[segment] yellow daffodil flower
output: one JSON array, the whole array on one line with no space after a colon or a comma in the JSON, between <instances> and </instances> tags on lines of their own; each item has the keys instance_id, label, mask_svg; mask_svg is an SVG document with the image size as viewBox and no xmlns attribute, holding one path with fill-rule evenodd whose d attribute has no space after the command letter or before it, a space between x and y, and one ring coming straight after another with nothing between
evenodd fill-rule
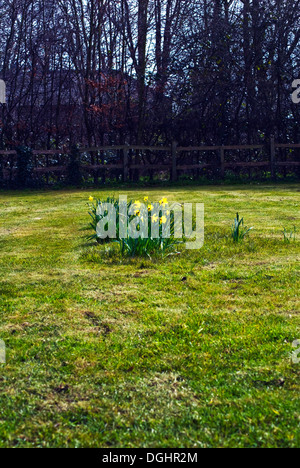
<instances>
[{"instance_id":1,"label":"yellow daffodil flower","mask_svg":"<svg viewBox=\"0 0 300 468\"><path fill-rule=\"evenodd\" d=\"M162 205L166 205L168 202L167 198L165 197L159 201L159 204Z\"/></svg>"},{"instance_id":2,"label":"yellow daffodil flower","mask_svg":"<svg viewBox=\"0 0 300 468\"><path fill-rule=\"evenodd\" d=\"M153 208L154 208L152 204L149 204L148 206L148 210L149 212L153 210Z\"/></svg>"},{"instance_id":3,"label":"yellow daffodil flower","mask_svg":"<svg viewBox=\"0 0 300 468\"><path fill-rule=\"evenodd\" d=\"M158 216L157 215L153 215L151 218L153 223L158 221Z\"/></svg>"},{"instance_id":4,"label":"yellow daffodil flower","mask_svg":"<svg viewBox=\"0 0 300 468\"><path fill-rule=\"evenodd\" d=\"M136 201L135 200L134 205L137 209L139 209L141 205L140 201Z\"/></svg>"},{"instance_id":5,"label":"yellow daffodil flower","mask_svg":"<svg viewBox=\"0 0 300 468\"><path fill-rule=\"evenodd\" d=\"M145 196L144 199L145 202L148 202L149 198L148 196Z\"/></svg>"},{"instance_id":6,"label":"yellow daffodil flower","mask_svg":"<svg viewBox=\"0 0 300 468\"><path fill-rule=\"evenodd\" d=\"M94 200L94 199L91 195L89 198L90 203L91 202L95 201Z\"/></svg>"},{"instance_id":7,"label":"yellow daffodil flower","mask_svg":"<svg viewBox=\"0 0 300 468\"><path fill-rule=\"evenodd\" d=\"M160 224L165 224L167 221L167 217L166 216L162 216L161 221L160 219Z\"/></svg>"}]
</instances>

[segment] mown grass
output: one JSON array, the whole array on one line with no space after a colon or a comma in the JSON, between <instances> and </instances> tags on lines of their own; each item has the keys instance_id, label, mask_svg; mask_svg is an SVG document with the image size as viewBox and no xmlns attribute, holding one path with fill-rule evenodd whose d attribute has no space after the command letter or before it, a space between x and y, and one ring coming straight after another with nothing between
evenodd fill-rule
<instances>
[{"instance_id":1,"label":"mown grass","mask_svg":"<svg viewBox=\"0 0 300 468\"><path fill-rule=\"evenodd\" d=\"M282 228L299 227L300 193L298 185L252 187L169 188L165 191L150 189L151 200L166 194L171 201L205 202L205 246L199 251L184 251L181 256L164 260L124 259L106 247L87 243L87 200L89 195L108 197L112 191L0 192L0 234L0 338L6 342L8 363L0 365L0 447L299 447L299 414L300 364L291 363L292 342L300 337L299 291L300 269L299 233L295 243L284 244ZM236 246L230 237L231 225L237 211L243 216L247 225L256 227L247 240ZM125 193L136 200L146 194L139 189Z\"/></svg>"}]
</instances>

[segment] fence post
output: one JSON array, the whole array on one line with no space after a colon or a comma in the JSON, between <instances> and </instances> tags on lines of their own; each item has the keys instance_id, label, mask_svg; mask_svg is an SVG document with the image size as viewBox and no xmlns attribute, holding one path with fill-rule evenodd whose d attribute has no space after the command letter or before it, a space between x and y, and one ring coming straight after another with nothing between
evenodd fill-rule
<instances>
[{"instance_id":1,"label":"fence post","mask_svg":"<svg viewBox=\"0 0 300 468\"><path fill-rule=\"evenodd\" d=\"M275 138L272 134L271 136L270 143L270 157L271 175L272 179L276 179L276 153L275 142Z\"/></svg>"},{"instance_id":2,"label":"fence post","mask_svg":"<svg viewBox=\"0 0 300 468\"><path fill-rule=\"evenodd\" d=\"M177 150L178 144L176 141L172 141L171 153L172 155L172 169L171 178L173 182L176 182L177 180Z\"/></svg>"},{"instance_id":3,"label":"fence post","mask_svg":"<svg viewBox=\"0 0 300 468\"><path fill-rule=\"evenodd\" d=\"M17 156L17 167L16 184L17 188L26 188L30 183L32 179L32 173L33 169L32 160L32 149L26 146L20 146L16 148Z\"/></svg>"},{"instance_id":4,"label":"fence post","mask_svg":"<svg viewBox=\"0 0 300 468\"><path fill-rule=\"evenodd\" d=\"M225 150L223 146L220 149L220 155L221 171L221 178L224 179L225 177Z\"/></svg>"},{"instance_id":5,"label":"fence post","mask_svg":"<svg viewBox=\"0 0 300 468\"><path fill-rule=\"evenodd\" d=\"M80 164L80 153L78 145L73 145L71 149L69 163L67 167L67 180L68 184L75 186L77 186L81 184L82 180Z\"/></svg>"},{"instance_id":6,"label":"fence post","mask_svg":"<svg viewBox=\"0 0 300 468\"><path fill-rule=\"evenodd\" d=\"M3 165L2 161L4 156L0 154L0 188L2 188L3 180L4 180L3 173Z\"/></svg>"},{"instance_id":7,"label":"fence post","mask_svg":"<svg viewBox=\"0 0 300 468\"><path fill-rule=\"evenodd\" d=\"M123 180L124 182L128 181L129 174L129 170L128 161L129 150L128 146L123 149Z\"/></svg>"}]
</instances>

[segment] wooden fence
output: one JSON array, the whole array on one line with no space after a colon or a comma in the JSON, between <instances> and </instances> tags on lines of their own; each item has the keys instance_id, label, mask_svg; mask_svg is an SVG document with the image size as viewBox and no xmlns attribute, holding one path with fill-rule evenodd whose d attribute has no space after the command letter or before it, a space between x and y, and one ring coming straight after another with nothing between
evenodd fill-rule
<instances>
[{"instance_id":1,"label":"wooden fence","mask_svg":"<svg viewBox=\"0 0 300 468\"><path fill-rule=\"evenodd\" d=\"M81 174L87 178L92 177L96 183L99 177L104 181L108 174L113 174L125 181L129 181L135 172L135 178L142 174L169 173L171 181L176 181L180 174L189 174L200 175L202 170L207 174L217 174L220 178L224 178L227 170L238 171L247 170L250 174L252 170L269 172L274 180L278 171L286 175L290 170L300 172L300 144L278 144L273 137L269 145L240 145L218 146L193 146L183 147L174 142L169 146L130 146L126 145L116 146L106 146L91 148L82 148L77 150L79 156L78 161ZM35 179L42 177L45 183L49 183L49 180L65 180L70 161L71 150L63 149L61 150L32 150L31 171ZM14 149L9 151L0 151L0 180L9 181L13 180L18 169L17 164L17 153Z\"/></svg>"}]
</instances>

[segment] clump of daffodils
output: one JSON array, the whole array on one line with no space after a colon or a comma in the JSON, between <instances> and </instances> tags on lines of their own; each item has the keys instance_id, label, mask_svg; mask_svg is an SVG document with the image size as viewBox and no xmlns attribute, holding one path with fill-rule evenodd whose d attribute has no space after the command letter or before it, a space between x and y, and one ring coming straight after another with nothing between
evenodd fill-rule
<instances>
[{"instance_id":1,"label":"clump of daffodils","mask_svg":"<svg viewBox=\"0 0 300 468\"><path fill-rule=\"evenodd\" d=\"M147 205L147 210L150 216L149 218L152 223L155 223L159 221L160 224L166 224L168 220L167 216L171 215L170 214L170 210L166 210L166 213L160 216L160 218L158 214L151 214L156 211L157 212L158 204L155 208L155 205L150 202L149 201L149 197L145 195L144 200L144 201ZM142 214L141 213L140 209L142 204L139 200L137 200L133 203L134 211L134 215L140 217L143 221L144 217L140 215ZM168 205L168 201L167 198L164 198L159 201L159 206L160 208L164 208Z\"/></svg>"},{"instance_id":2,"label":"clump of daffodils","mask_svg":"<svg viewBox=\"0 0 300 468\"><path fill-rule=\"evenodd\" d=\"M88 200L91 204L89 213L92 219L90 226L95 232L89 239L96 239L98 243L114 242L119 244L121 254L129 256L151 256L160 253L164 256L169 255L174 251L175 247L180 241L174 239L174 217L168 205L168 200L165 196L157 202L151 201L148 195L144 197L143 202L136 200L127 202L127 212L121 209L119 200L114 198L108 198L105 200L94 199L91 195ZM114 205L116 214L116 238L99 238L97 234L97 225L101 219L98 208L108 203ZM119 235L124 231L120 226L121 220L124 224L124 217L127 217L127 221L128 233L126 238ZM131 236L129 227L132 223L136 230L135 236Z\"/></svg>"}]
</instances>

